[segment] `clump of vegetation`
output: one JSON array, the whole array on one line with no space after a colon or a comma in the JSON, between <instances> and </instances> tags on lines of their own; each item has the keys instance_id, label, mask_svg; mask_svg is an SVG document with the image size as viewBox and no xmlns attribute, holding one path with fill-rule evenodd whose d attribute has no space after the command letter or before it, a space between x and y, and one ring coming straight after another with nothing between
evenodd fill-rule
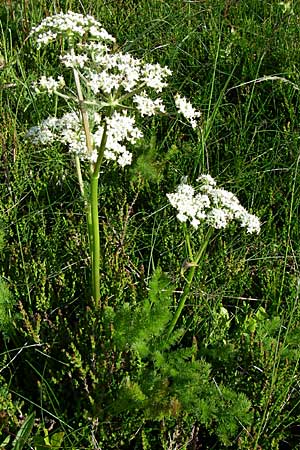
<instances>
[{"instance_id":1,"label":"clump of vegetation","mask_svg":"<svg viewBox=\"0 0 300 450\"><path fill-rule=\"evenodd\" d=\"M9 449L33 448L204 449L291 449L298 445L299 401L299 224L299 178L298 125L299 53L293 43L297 42L299 6L290 2L238 4L229 2L131 1L63 1L10 1L0 6L1 183L0 204L1 225L0 340L0 446ZM37 49L33 39L48 46ZM168 200L178 213L176 221Z\"/></svg>"}]
</instances>

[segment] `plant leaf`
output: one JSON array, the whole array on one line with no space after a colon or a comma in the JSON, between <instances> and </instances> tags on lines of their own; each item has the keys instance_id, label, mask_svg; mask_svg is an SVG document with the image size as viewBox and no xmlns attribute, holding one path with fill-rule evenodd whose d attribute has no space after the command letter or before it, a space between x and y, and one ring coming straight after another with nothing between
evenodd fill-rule
<instances>
[{"instance_id":1,"label":"plant leaf","mask_svg":"<svg viewBox=\"0 0 300 450\"><path fill-rule=\"evenodd\" d=\"M33 427L35 419L35 414L34 412L28 416L24 422L19 430L13 443L13 445L12 450L22 450L24 445L27 441L29 437Z\"/></svg>"}]
</instances>

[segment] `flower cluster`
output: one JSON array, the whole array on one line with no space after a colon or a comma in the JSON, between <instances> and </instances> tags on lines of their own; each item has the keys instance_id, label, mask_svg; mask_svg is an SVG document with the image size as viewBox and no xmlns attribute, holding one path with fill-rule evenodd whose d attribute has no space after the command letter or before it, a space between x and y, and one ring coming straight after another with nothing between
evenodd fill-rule
<instances>
[{"instance_id":1,"label":"flower cluster","mask_svg":"<svg viewBox=\"0 0 300 450\"><path fill-rule=\"evenodd\" d=\"M79 106L84 108L88 118L93 151L87 149L84 137L84 133L79 114L72 115L73 121L66 123L67 114L59 119L51 117L41 123L39 127L33 127L28 134L34 143L46 144L56 140L68 144L70 151L76 153L82 159L95 163L102 140L103 132L107 133L104 155L105 159L115 161L123 167L131 163L132 156L126 145L135 144L142 134L135 125L137 116L149 116L166 113L166 107L159 95L167 85L167 79L172 73L168 67L163 67L158 64L149 64L126 53L113 51L114 38L91 16L69 12L48 17L32 30L31 35L36 39L38 46L46 45L60 37L66 38L68 43L66 50L60 57L60 61L65 67L73 70L77 75L86 98ZM59 95L74 102L74 96L59 91L66 88L63 77L59 76L57 80L43 76L34 86L36 92L45 92ZM185 98L177 95L175 99L175 106L195 129L200 115ZM72 109L79 110L78 102ZM71 89L72 95L75 89Z\"/></svg>"},{"instance_id":2,"label":"flower cluster","mask_svg":"<svg viewBox=\"0 0 300 450\"><path fill-rule=\"evenodd\" d=\"M232 193L221 188L217 188L215 180L209 175L203 175L196 180L200 182L200 187L198 192L190 185L183 182L177 188L176 193L167 194L168 199L173 207L178 211L177 217L180 221L185 222L189 220L194 228L198 228L201 223L205 223L217 229L225 228L230 222L234 221L239 223L241 227L245 228L248 233L260 233L260 221L255 215L248 213L246 209L242 206L236 196Z\"/></svg>"},{"instance_id":3,"label":"flower cluster","mask_svg":"<svg viewBox=\"0 0 300 450\"><path fill-rule=\"evenodd\" d=\"M87 62L89 57L85 54L79 55L74 54L74 52L69 52L71 53L67 53L60 57L61 62L67 67L70 68L77 68L75 67L83 68Z\"/></svg>"},{"instance_id":4,"label":"flower cluster","mask_svg":"<svg viewBox=\"0 0 300 450\"><path fill-rule=\"evenodd\" d=\"M56 92L65 87L65 81L63 77L61 76L60 75L56 81L53 77L50 77L42 76L38 83L34 83L34 88L37 93L39 93L45 91L49 94L52 94Z\"/></svg>"},{"instance_id":5,"label":"flower cluster","mask_svg":"<svg viewBox=\"0 0 300 450\"><path fill-rule=\"evenodd\" d=\"M201 113L200 112L195 110L190 102L188 102L186 98L181 96L178 93L175 97L175 103L178 109L183 115L190 123L193 128L196 128L198 124L197 121L201 115Z\"/></svg>"},{"instance_id":6,"label":"flower cluster","mask_svg":"<svg viewBox=\"0 0 300 450\"><path fill-rule=\"evenodd\" d=\"M143 116L151 116L157 113L158 112L164 113L165 111L165 106L162 101L162 100L158 98L155 100L150 99L146 94L144 90L140 95L134 95L133 100L134 103L136 103L136 106L142 117Z\"/></svg>"},{"instance_id":7,"label":"flower cluster","mask_svg":"<svg viewBox=\"0 0 300 450\"><path fill-rule=\"evenodd\" d=\"M45 18L38 26L33 28L30 35L36 38L38 46L47 45L51 42L55 41L59 36L67 37L71 42L86 37L94 39L99 39L103 41L115 42L115 38L110 35L95 18L89 15L85 16L81 14L70 11L67 13L61 13Z\"/></svg>"},{"instance_id":8,"label":"flower cluster","mask_svg":"<svg viewBox=\"0 0 300 450\"><path fill-rule=\"evenodd\" d=\"M34 144L39 144L46 145L55 142L60 142L68 145L71 152L77 155L83 160L88 160L94 163L97 161L98 151L101 145L104 129L102 125L102 118L97 114L93 115L94 129L91 137L93 144L93 150L90 155L86 143L86 139L85 134L82 128L80 117L76 112L64 114L61 118L49 117L38 126L32 127L27 134L27 138L31 140ZM106 159L115 161L122 167L131 164L132 155L126 148L124 143L128 142L134 144L142 137L142 133L135 125L134 118L126 115L126 113L121 114L115 111L112 116L104 118L107 128L107 140L104 155Z\"/></svg>"},{"instance_id":9,"label":"flower cluster","mask_svg":"<svg viewBox=\"0 0 300 450\"><path fill-rule=\"evenodd\" d=\"M129 93L135 90L139 90L144 86L152 89L157 93L161 92L163 88L167 86L166 78L172 74L171 70L158 64L147 64L140 60L135 58L129 54L120 52L116 53L111 53L108 46L103 46L97 47L92 43L83 47L84 51L91 53L91 59L97 66L97 71L93 70L88 70L88 84L94 93L97 94L102 91L105 94L110 94L115 91L122 90Z\"/></svg>"}]
</instances>

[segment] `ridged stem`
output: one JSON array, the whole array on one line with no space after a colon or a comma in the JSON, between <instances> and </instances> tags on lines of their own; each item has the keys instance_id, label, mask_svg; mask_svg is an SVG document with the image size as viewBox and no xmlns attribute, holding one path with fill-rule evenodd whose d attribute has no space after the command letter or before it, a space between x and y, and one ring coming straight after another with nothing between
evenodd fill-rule
<instances>
[{"instance_id":1,"label":"ridged stem","mask_svg":"<svg viewBox=\"0 0 300 450\"><path fill-rule=\"evenodd\" d=\"M209 229L200 249L196 255L197 256L191 260L193 261L188 262L189 269L188 275L186 279L186 283L178 304L177 308L169 326L167 333L167 338L169 338L173 331L181 315L187 299L189 295L196 270L198 267L199 262L203 256L206 249L209 241L212 234L213 229ZM186 241L188 249L190 259L192 255L192 250L188 233L187 233L185 228Z\"/></svg>"}]
</instances>

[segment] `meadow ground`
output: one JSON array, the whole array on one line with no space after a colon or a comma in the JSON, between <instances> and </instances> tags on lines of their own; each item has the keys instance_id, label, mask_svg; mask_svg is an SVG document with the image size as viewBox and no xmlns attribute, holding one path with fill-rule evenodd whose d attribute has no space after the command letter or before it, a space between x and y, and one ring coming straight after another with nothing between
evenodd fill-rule
<instances>
[{"instance_id":1,"label":"meadow ground","mask_svg":"<svg viewBox=\"0 0 300 450\"><path fill-rule=\"evenodd\" d=\"M300 5L297 1L227 0L73 0L1 0L0 5L0 157L0 251L0 448L19 449L209 449L300 449L300 399L299 214L300 180L299 171ZM78 184L73 156L64 145L35 146L25 137L28 130L50 115L61 116L67 106L64 99L36 95L31 86L43 75L72 77L59 66L54 46L38 49L28 33L49 14L71 11L95 16L116 39L115 51L127 52L152 64L158 63L173 70L169 81L170 92L185 95L202 114L199 126L194 129L177 115L145 117L138 123L145 136L134 149L132 166L122 169L112 164L102 166L98 185L101 250L100 306L92 302L90 287L90 257L84 204ZM185 227L179 221L165 194L173 192L184 176L193 185L201 173L212 175L223 188L235 193L247 210L261 218L261 233L252 235L236 227L214 231L196 269L187 257L189 249ZM192 270L195 274L176 326L169 326ZM201 247L206 228L190 231L189 238L195 250ZM162 96L165 105L171 106L174 98L167 90ZM88 178L88 168L83 168L84 184Z\"/></svg>"}]
</instances>

